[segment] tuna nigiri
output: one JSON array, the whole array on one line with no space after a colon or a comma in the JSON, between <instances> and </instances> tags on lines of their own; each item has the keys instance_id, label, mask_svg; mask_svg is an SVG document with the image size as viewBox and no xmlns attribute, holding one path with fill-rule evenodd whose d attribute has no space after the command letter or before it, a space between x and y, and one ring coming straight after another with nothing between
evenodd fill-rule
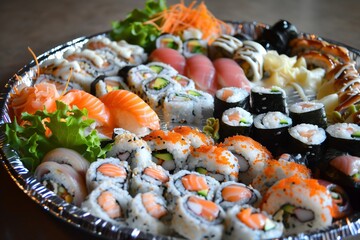
<instances>
[{"instance_id":1,"label":"tuna nigiri","mask_svg":"<svg viewBox=\"0 0 360 240\"><path fill-rule=\"evenodd\" d=\"M160 62L168 64L171 66L181 74L185 73L184 72L185 65L186 61L184 56L178 51L170 48L160 48L156 49L150 54L149 59L152 62Z\"/></svg>"},{"instance_id":2,"label":"tuna nigiri","mask_svg":"<svg viewBox=\"0 0 360 240\"><path fill-rule=\"evenodd\" d=\"M159 118L155 112L151 109L149 105L142 100L139 96L129 91L125 90L114 90L101 97L100 99L110 110L112 116L114 120L114 126L118 128L122 128L134 133L139 136L143 136L149 133L151 131L148 129L154 130L158 130L160 127L160 122Z\"/></svg>"}]
</instances>

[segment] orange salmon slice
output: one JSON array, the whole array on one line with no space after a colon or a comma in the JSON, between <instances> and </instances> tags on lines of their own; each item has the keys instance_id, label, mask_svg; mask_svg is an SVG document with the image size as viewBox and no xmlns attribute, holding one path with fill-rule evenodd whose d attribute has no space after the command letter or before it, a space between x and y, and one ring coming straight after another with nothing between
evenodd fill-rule
<instances>
[{"instance_id":1,"label":"orange salmon slice","mask_svg":"<svg viewBox=\"0 0 360 240\"><path fill-rule=\"evenodd\" d=\"M142 202L147 212L153 217L159 219L163 216L167 214L167 211L165 207L160 204L156 202L156 198L154 194L147 192L149 193L146 193L142 194Z\"/></svg>"},{"instance_id":2,"label":"orange salmon slice","mask_svg":"<svg viewBox=\"0 0 360 240\"><path fill-rule=\"evenodd\" d=\"M164 171L161 171L161 169L151 168L153 167L148 167L144 170L144 174L149 176L163 183L165 183L169 181L169 178Z\"/></svg>"},{"instance_id":3,"label":"orange salmon slice","mask_svg":"<svg viewBox=\"0 0 360 240\"><path fill-rule=\"evenodd\" d=\"M98 167L97 171L104 175L105 176L111 177L126 178L127 174L125 169L123 167L119 166L109 163L105 163Z\"/></svg>"},{"instance_id":4,"label":"orange salmon slice","mask_svg":"<svg viewBox=\"0 0 360 240\"><path fill-rule=\"evenodd\" d=\"M231 185L224 187L222 191L222 196L225 201L231 202L235 202L239 201L243 199L250 199L252 195L251 191L248 188L236 185Z\"/></svg>"},{"instance_id":5,"label":"orange salmon slice","mask_svg":"<svg viewBox=\"0 0 360 240\"><path fill-rule=\"evenodd\" d=\"M183 177L182 177L181 181L185 189L189 190L190 191L197 191L210 189L204 177L193 174L189 174Z\"/></svg>"},{"instance_id":6,"label":"orange salmon slice","mask_svg":"<svg viewBox=\"0 0 360 240\"><path fill-rule=\"evenodd\" d=\"M120 205L116 202L116 200L111 192L105 191L101 193L97 199L97 201L101 208L106 212L109 217L113 219L121 217L121 209Z\"/></svg>"},{"instance_id":7,"label":"orange salmon slice","mask_svg":"<svg viewBox=\"0 0 360 240\"><path fill-rule=\"evenodd\" d=\"M238 219L249 227L253 229L262 229L264 228L267 217L263 214L259 213L252 213L252 212L251 208L245 208L247 209L242 209L237 215L237 217Z\"/></svg>"},{"instance_id":8,"label":"orange salmon slice","mask_svg":"<svg viewBox=\"0 0 360 240\"><path fill-rule=\"evenodd\" d=\"M234 94L232 90L228 89L224 89L222 96L223 100L225 101Z\"/></svg>"},{"instance_id":9,"label":"orange salmon slice","mask_svg":"<svg viewBox=\"0 0 360 240\"><path fill-rule=\"evenodd\" d=\"M190 196L188 200L187 204L190 210L199 216L203 217L204 218L209 221L212 221L216 219L218 215L220 210L219 208L214 202L199 198L198 197Z\"/></svg>"}]
</instances>

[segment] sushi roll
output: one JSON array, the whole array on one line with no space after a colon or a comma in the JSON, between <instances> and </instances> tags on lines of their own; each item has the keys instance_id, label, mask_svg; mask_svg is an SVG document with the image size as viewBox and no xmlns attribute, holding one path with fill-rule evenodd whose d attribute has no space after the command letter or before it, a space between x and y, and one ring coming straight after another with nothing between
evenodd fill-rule
<instances>
[{"instance_id":1,"label":"sushi roll","mask_svg":"<svg viewBox=\"0 0 360 240\"><path fill-rule=\"evenodd\" d=\"M163 74L160 74L153 78L146 80L142 83L141 95L145 102L147 102L151 108L155 110L160 111L161 108L165 98L168 93L173 92L179 91L181 90L181 86L179 83L168 76Z\"/></svg>"},{"instance_id":2,"label":"sushi roll","mask_svg":"<svg viewBox=\"0 0 360 240\"><path fill-rule=\"evenodd\" d=\"M165 34L167 33L160 35L155 41L156 48L169 48L182 52L183 48L183 43L180 37L172 34Z\"/></svg>"},{"instance_id":3,"label":"sushi roll","mask_svg":"<svg viewBox=\"0 0 360 240\"><path fill-rule=\"evenodd\" d=\"M125 220L130 228L135 228L146 233L151 233L157 235L167 235L171 233L171 231L168 225L171 217L166 205L165 199L160 195L153 192L148 192L144 193L139 193L131 200L128 211L128 218Z\"/></svg>"},{"instance_id":4,"label":"sushi roll","mask_svg":"<svg viewBox=\"0 0 360 240\"><path fill-rule=\"evenodd\" d=\"M332 200L330 194L324 186L320 185L316 179L303 179L293 175L292 177L280 180L271 187L264 196L261 209L272 215L274 220L281 222L284 224L286 235L302 233L310 230L323 229L330 226L332 222L331 210L332 206Z\"/></svg>"},{"instance_id":5,"label":"sushi roll","mask_svg":"<svg viewBox=\"0 0 360 240\"><path fill-rule=\"evenodd\" d=\"M143 193L151 191L156 193L160 195L163 195L166 184L169 180L170 176L169 172L159 165L153 164L143 168L135 168L132 172L132 176L130 180L130 192L133 197L138 193Z\"/></svg>"},{"instance_id":6,"label":"sushi roll","mask_svg":"<svg viewBox=\"0 0 360 240\"><path fill-rule=\"evenodd\" d=\"M183 90L186 90L195 89L195 82L191 79L183 75L179 74L176 75L171 78L178 82L181 86Z\"/></svg>"},{"instance_id":7,"label":"sushi roll","mask_svg":"<svg viewBox=\"0 0 360 240\"><path fill-rule=\"evenodd\" d=\"M283 235L284 227L282 223L277 222L273 220L271 216L265 212L253 207L249 205L236 205L228 210L226 216L224 225L226 226L223 239L225 240L236 239L246 239L250 240L267 239L272 239L279 238Z\"/></svg>"},{"instance_id":8,"label":"sushi roll","mask_svg":"<svg viewBox=\"0 0 360 240\"><path fill-rule=\"evenodd\" d=\"M225 214L221 207L211 201L198 197L191 195L187 195L177 199L171 224L172 228L179 234L184 237L188 239L198 240L203 239L220 239L222 238L224 226L223 225Z\"/></svg>"},{"instance_id":9,"label":"sushi roll","mask_svg":"<svg viewBox=\"0 0 360 240\"><path fill-rule=\"evenodd\" d=\"M233 181L228 181L222 183L217 189L215 195L214 202L220 205L225 211L231 208L236 205L243 205L248 204L256 207L260 204L262 197L259 192L259 191L250 186L245 185L245 184Z\"/></svg>"},{"instance_id":10,"label":"sushi roll","mask_svg":"<svg viewBox=\"0 0 360 240\"><path fill-rule=\"evenodd\" d=\"M272 154L262 145L256 141L251 138L246 136L242 136L241 135L230 137L225 139L222 146L227 149L235 156L237 161L239 165L239 181L247 185L252 183L252 181L257 175L262 174L266 159L272 159Z\"/></svg>"},{"instance_id":11,"label":"sushi roll","mask_svg":"<svg viewBox=\"0 0 360 240\"><path fill-rule=\"evenodd\" d=\"M128 86L130 90L139 95L141 93L141 89L142 83L143 82L148 79L153 78L158 74L145 65L143 65L133 66L129 65L124 67L119 71L119 75L125 79L126 79L126 83Z\"/></svg>"},{"instance_id":12,"label":"sushi roll","mask_svg":"<svg viewBox=\"0 0 360 240\"><path fill-rule=\"evenodd\" d=\"M125 220L127 217L127 212L129 204L132 199L128 192L118 187L110 182L104 182L96 187L86 198L84 202L82 202L81 207L84 210L91 213L93 215L103 219L117 225L126 226Z\"/></svg>"},{"instance_id":13,"label":"sushi roll","mask_svg":"<svg viewBox=\"0 0 360 240\"><path fill-rule=\"evenodd\" d=\"M40 74L36 79L35 83L33 84L36 85L42 83L50 83L55 85L57 90L58 90L59 94L66 92L72 89L76 89L83 90L83 88L78 84L74 82L70 81L71 82L65 81L68 79L62 79L58 77L56 77L52 75L44 74Z\"/></svg>"},{"instance_id":14,"label":"sushi roll","mask_svg":"<svg viewBox=\"0 0 360 240\"><path fill-rule=\"evenodd\" d=\"M171 130L180 134L186 139L189 141L191 146L195 148L197 148L203 145L212 145L214 144L214 140L210 137L201 131L197 128L188 126L178 126L174 128Z\"/></svg>"},{"instance_id":15,"label":"sushi roll","mask_svg":"<svg viewBox=\"0 0 360 240\"><path fill-rule=\"evenodd\" d=\"M290 137L289 142L289 149L292 153L301 154L306 156L308 163L308 167L313 170L314 170L319 161L322 157L324 148L324 144L326 139L325 129L320 128L316 125L308 124L300 124L295 126L288 129Z\"/></svg>"},{"instance_id":16,"label":"sushi roll","mask_svg":"<svg viewBox=\"0 0 360 240\"><path fill-rule=\"evenodd\" d=\"M40 164L35 170L34 176L37 180L47 188L66 202L79 206L81 205L87 195L87 191L86 186L84 179L75 169L68 165L55 162L51 162L47 161Z\"/></svg>"},{"instance_id":17,"label":"sushi roll","mask_svg":"<svg viewBox=\"0 0 360 240\"><path fill-rule=\"evenodd\" d=\"M96 161L91 163L89 168L86 174L86 184L89 191L94 189L103 182L109 181L121 188L121 189L128 190L128 185L131 172L127 162L125 161L121 161L116 158L107 158L103 159L99 159Z\"/></svg>"},{"instance_id":18,"label":"sushi roll","mask_svg":"<svg viewBox=\"0 0 360 240\"><path fill-rule=\"evenodd\" d=\"M266 52L265 48L260 44L254 41L250 41L246 40L247 41L243 41L243 46L237 49L234 54L233 59L240 65L244 72L247 78L253 82L258 82L263 78L263 74L264 56Z\"/></svg>"},{"instance_id":19,"label":"sushi roll","mask_svg":"<svg viewBox=\"0 0 360 240\"><path fill-rule=\"evenodd\" d=\"M143 168L148 166L152 164L151 155L151 150L145 141L138 137L135 134L121 128L118 128L113 131L117 134L114 138L114 142L111 149L106 153L108 158L109 157L117 158L121 161L127 161L131 169L138 167Z\"/></svg>"},{"instance_id":20,"label":"sushi roll","mask_svg":"<svg viewBox=\"0 0 360 240\"><path fill-rule=\"evenodd\" d=\"M232 58L234 54L237 49L243 46L243 42L238 39L237 38L227 34L222 34L222 35L215 39L215 41L211 44L210 49L210 53L211 59L224 58Z\"/></svg>"},{"instance_id":21,"label":"sushi roll","mask_svg":"<svg viewBox=\"0 0 360 240\"><path fill-rule=\"evenodd\" d=\"M293 124L295 125L303 123L313 124L318 126L322 128L326 128L327 124L327 120L326 115L324 104L316 102L299 102L294 104L289 107L289 115L292 120L293 120Z\"/></svg>"},{"instance_id":22,"label":"sushi roll","mask_svg":"<svg viewBox=\"0 0 360 240\"><path fill-rule=\"evenodd\" d=\"M272 88L267 88L260 86L256 86L251 89L250 100L252 112L255 114L259 114L264 113L271 111L278 111L287 114L286 94L284 90L282 88L275 86L270 87Z\"/></svg>"},{"instance_id":23,"label":"sushi roll","mask_svg":"<svg viewBox=\"0 0 360 240\"><path fill-rule=\"evenodd\" d=\"M207 41L200 39L191 38L186 40L183 43L183 55L187 58L197 54L202 54L206 56L208 55L208 45Z\"/></svg>"},{"instance_id":24,"label":"sushi roll","mask_svg":"<svg viewBox=\"0 0 360 240\"><path fill-rule=\"evenodd\" d=\"M169 124L174 123L186 123L188 124L195 123L195 117L194 110L196 107L196 103L193 97L185 92L178 92L174 91L167 94L164 100L163 105L163 114L165 122Z\"/></svg>"},{"instance_id":25,"label":"sushi roll","mask_svg":"<svg viewBox=\"0 0 360 240\"><path fill-rule=\"evenodd\" d=\"M352 123L337 123L332 125L331 125L326 128L326 132L328 137L328 143L329 147L337 149L342 151L347 152L351 155L360 156L360 126L356 124Z\"/></svg>"},{"instance_id":26,"label":"sushi roll","mask_svg":"<svg viewBox=\"0 0 360 240\"><path fill-rule=\"evenodd\" d=\"M220 182L232 180L237 182L239 173L239 164L236 158L230 151L223 147L210 145L210 146L204 145L200 147L192 150L187 160L187 169L190 171L196 171L202 174L210 176L214 178Z\"/></svg>"},{"instance_id":27,"label":"sushi roll","mask_svg":"<svg viewBox=\"0 0 360 240\"><path fill-rule=\"evenodd\" d=\"M254 124L252 130L252 137L258 141L263 145L275 155L278 155L284 152L282 148L285 147L288 139L288 130L292 125L292 119L283 113L277 111L275 112L269 112L257 115L254 120Z\"/></svg>"},{"instance_id":28,"label":"sushi roll","mask_svg":"<svg viewBox=\"0 0 360 240\"><path fill-rule=\"evenodd\" d=\"M253 124L253 116L247 111L240 107L233 107L235 108L230 108L223 112L222 117L220 123L220 130L219 128L220 139L222 140L228 137L230 137L236 135L240 135L249 136L250 134L251 128Z\"/></svg>"},{"instance_id":29,"label":"sushi roll","mask_svg":"<svg viewBox=\"0 0 360 240\"><path fill-rule=\"evenodd\" d=\"M170 206L174 206L177 199L178 198L189 194L203 198L212 201L215 195L215 191L219 185L219 182L210 176L206 176L194 171L182 170L171 176L169 181L166 184L166 191L165 196L170 205Z\"/></svg>"},{"instance_id":30,"label":"sushi roll","mask_svg":"<svg viewBox=\"0 0 360 240\"><path fill-rule=\"evenodd\" d=\"M190 153L190 143L180 134L175 132L163 130L157 130L152 132L143 138L147 143L152 151L152 161L157 164L161 166L172 173L176 170L181 169L185 166L185 162L187 158Z\"/></svg>"},{"instance_id":31,"label":"sushi roll","mask_svg":"<svg viewBox=\"0 0 360 240\"><path fill-rule=\"evenodd\" d=\"M206 92L200 90L190 89L191 90L186 90L186 93L190 95L195 99L196 107L194 112L195 116L196 123L201 124L205 120L208 118L213 117L214 109L214 99L212 95Z\"/></svg>"},{"instance_id":32,"label":"sushi roll","mask_svg":"<svg viewBox=\"0 0 360 240\"><path fill-rule=\"evenodd\" d=\"M271 159L266 160L265 165L263 169L263 173L256 176L252 181L251 186L258 190L263 196L270 187L278 181L282 179L297 175L296 176L301 177L299 178L307 179L311 178L311 172L309 168L302 164L280 158L279 160Z\"/></svg>"},{"instance_id":33,"label":"sushi roll","mask_svg":"<svg viewBox=\"0 0 360 240\"><path fill-rule=\"evenodd\" d=\"M240 107L248 111L250 107L249 104L250 95L249 94L245 89L233 87L226 87L220 89L216 91L214 101L214 117L217 118L221 119L222 115L224 111L230 108L236 107Z\"/></svg>"},{"instance_id":34,"label":"sushi roll","mask_svg":"<svg viewBox=\"0 0 360 240\"><path fill-rule=\"evenodd\" d=\"M129 90L128 86L125 83L121 77L117 76L109 76L101 75L96 78L91 84L90 89L90 93L96 97L100 97L111 91L119 89L122 89Z\"/></svg>"},{"instance_id":35,"label":"sushi roll","mask_svg":"<svg viewBox=\"0 0 360 240\"><path fill-rule=\"evenodd\" d=\"M160 62L151 62L146 65L148 67L157 74L167 75L167 76L171 77L175 76L179 74L177 70L171 66L171 65Z\"/></svg>"}]
</instances>

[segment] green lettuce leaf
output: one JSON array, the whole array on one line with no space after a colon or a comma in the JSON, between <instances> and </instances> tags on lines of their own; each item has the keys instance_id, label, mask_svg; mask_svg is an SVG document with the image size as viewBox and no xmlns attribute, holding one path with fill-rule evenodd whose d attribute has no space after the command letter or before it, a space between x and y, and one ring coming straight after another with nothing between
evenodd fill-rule
<instances>
[{"instance_id":1,"label":"green lettuce leaf","mask_svg":"<svg viewBox=\"0 0 360 240\"><path fill-rule=\"evenodd\" d=\"M98 158L103 158L112 145L109 144L104 147L101 146L101 140L96 131L92 127L95 120L83 118L87 115L87 109L81 110L77 108L70 110L66 104L58 101L57 103L57 111L50 113L45 110L38 111L34 114L23 113L21 119L27 122L24 126L20 126L15 119L13 123L6 124L6 128L5 132L7 137L7 143L19 153L20 159L27 168L32 172L38 166L46 153L55 148L62 147L73 149L83 155L90 162L94 161ZM45 125L51 131L51 135L47 137Z\"/></svg>"}]
</instances>

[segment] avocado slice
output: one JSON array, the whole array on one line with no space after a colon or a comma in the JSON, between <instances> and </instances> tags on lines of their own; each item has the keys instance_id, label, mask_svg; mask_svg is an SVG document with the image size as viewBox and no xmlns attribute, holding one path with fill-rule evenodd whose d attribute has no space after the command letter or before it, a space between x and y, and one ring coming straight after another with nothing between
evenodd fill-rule
<instances>
[{"instance_id":1,"label":"avocado slice","mask_svg":"<svg viewBox=\"0 0 360 240\"><path fill-rule=\"evenodd\" d=\"M174 160L173 155L170 153L165 153L161 152L159 153L155 153L151 154L154 155L152 156L161 160L167 161Z\"/></svg>"},{"instance_id":2,"label":"avocado slice","mask_svg":"<svg viewBox=\"0 0 360 240\"><path fill-rule=\"evenodd\" d=\"M268 218L265 220L265 222L264 231L268 231L274 229L276 226L275 222Z\"/></svg>"},{"instance_id":3,"label":"avocado slice","mask_svg":"<svg viewBox=\"0 0 360 240\"><path fill-rule=\"evenodd\" d=\"M187 93L193 96L198 97L202 96L201 93L198 92L193 90L188 90L188 92Z\"/></svg>"},{"instance_id":4,"label":"avocado slice","mask_svg":"<svg viewBox=\"0 0 360 240\"><path fill-rule=\"evenodd\" d=\"M156 65L153 65L149 66L150 69L157 73L160 73L164 68L161 66Z\"/></svg>"},{"instance_id":5,"label":"avocado slice","mask_svg":"<svg viewBox=\"0 0 360 240\"><path fill-rule=\"evenodd\" d=\"M296 207L290 204L284 204L286 205L282 206L282 208L286 213L293 214Z\"/></svg>"},{"instance_id":6,"label":"avocado slice","mask_svg":"<svg viewBox=\"0 0 360 240\"><path fill-rule=\"evenodd\" d=\"M274 87L272 87L270 91L273 92L280 92L280 90L278 88Z\"/></svg>"},{"instance_id":7,"label":"avocado slice","mask_svg":"<svg viewBox=\"0 0 360 240\"><path fill-rule=\"evenodd\" d=\"M360 131L357 131L353 133L352 132L351 137L356 138L360 138Z\"/></svg>"},{"instance_id":8,"label":"avocado slice","mask_svg":"<svg viewBox=\"0 0 360 240\"><path fill-rule=\"evenodd\" d=\"M151 83L151 87L156 90L160 90L167 86L169 83L169 81L163 78L157 78Z\"/></svg>"},{"instance_id":9,"label":"avocado slice","mask_svg":"<svg viewBox=\"0 0 360 240\"><path fill-rule=\"evenodd\" d=\"M195 171L201 174L205 174L204 175L208 172L207 171L206 169L201 167L197 167L196 169L195 167Z\"/></svg>"},{"instance_id":10,"label":"avocado slice","mask_svg":"<svg viewBox=\"0 0 360 240\"><path fill-rule=\"evenodd\" d=\"M289 123L288 122L288 121L284 119L281 119L280 122L280 124L284 125Z\"/></svg>"},{"instance_id":11,"label":"avocado slice","mask_svg":"<svg viewBox=\"0 0 360 240\"><path fill-rule=\"evenodd\" d=\"M206 197L208 195L209 189L205 189L197 191L198 195L200 195Z\"/></svg>"}]
</instances>

